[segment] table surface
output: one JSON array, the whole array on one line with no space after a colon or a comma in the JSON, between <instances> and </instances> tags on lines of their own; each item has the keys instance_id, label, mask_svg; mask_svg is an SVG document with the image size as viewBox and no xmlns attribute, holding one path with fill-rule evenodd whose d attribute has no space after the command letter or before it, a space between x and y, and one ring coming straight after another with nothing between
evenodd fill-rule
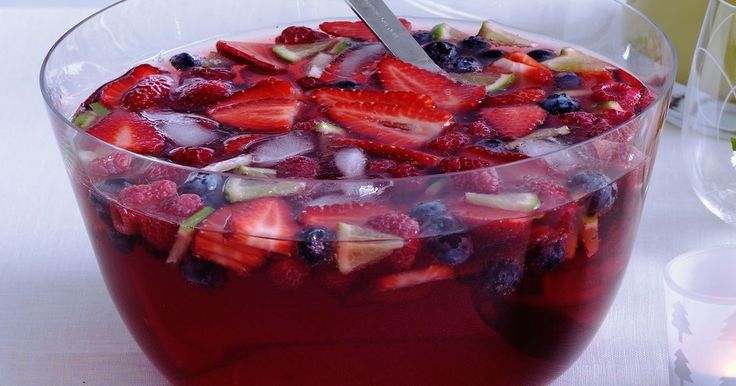
<instances>
[{"instance_id":1,"label":"table surface","mask_svg":"<svg viewBox=\"0 0 736 386\"><path fill-rule=\"evenodd\" d=\"M158 385L167 384L143 355L125 328L107 293L89 243L52 135L38 86L37 75L43 56L56 38L83 17L95 10L89 7L28 7L0 5L0 47L4 48L0 62L0 110L2 114L0 164L6 165L1 181L0 210L4 218L0 226L0 385ZM582 357L555 385L667 385L667 360L662 275L663 265L674 256L692 249L728 243L734 230L718 220L703 207L689 187L679 147L679 129L668 126L663 132L659 155L631 264L617 299L598 335Z\"/></svg>"}]
</instances>

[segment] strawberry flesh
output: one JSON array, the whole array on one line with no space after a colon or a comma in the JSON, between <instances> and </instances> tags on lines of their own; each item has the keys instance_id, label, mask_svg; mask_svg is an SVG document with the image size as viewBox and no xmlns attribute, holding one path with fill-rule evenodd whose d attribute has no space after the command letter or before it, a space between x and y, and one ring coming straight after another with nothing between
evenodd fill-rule
<instances>
[{"instance_id":1,"label":"strawberry flesh","mask_svg":"<svg viewBox=\"0 0 736 386\"><path fill-rule=\"evenodd\" d=\"M88 130L89 134L111 144L138 154L159 156L165 147L165 138L150 121L134 113L122 111L118 111L110 114L102 119Z\"/></svg>"},{"instance_id":2,"label":"strawberry flesh","mask_svg":"<svg viewBox=\"0 0 736 386\"><path fill-rule=\"evenodd\" d=\"M358 40L377 42L378 40L374 33L370 30L366 24L361 21L350 22L348 21L339 21L335 22L325 22L320 24L320 29L325 32L334 36L347 37ZM411 23L407 20L403 18L399 19L401 23L407 30L411 31Z\"/></svg>"},{"instance_id":3,"label":"strawberry flesh","mask_svg":"<svg viewBox=\"0 0 736 386\"><path fill-rule=\"evenodd\" d=\"M517 139L528 135L543 123L547 116L547 112L539 106L533 105L521 105L517 106L491 107L482 109L480 113L484 120L492 127L501 133L505 138L512 139Z\"/></svg>"},{"instance_id":4,"label":"strawberry flesh","mask_svg":"<svg viewBox=\"0 0 736 386\"><path fill-rule=\"evenodd\" d=\"M291 99L265 99L248 102L231 104L227 103L217 105L208 110L207 113L211 118L225 125L240 129L262 132L271 132L276 133L288 131L293 124L303 104L302 102Z\"/></svg>"},{"instance_id":5,"label":"strawberry flesh","mask_svg":"<svg viewBox=\"0 0 736 386\"><path fill-rule=\"evenodd\" d=\"M117 108L122 102L123 97L134 87L140 82L146 78L153 75L157 75L162 72L157 68L148 64L142 64L132 69L127 73L121 77L105 85L100 91L99 102L108 108Z\"/></svg>"},{"instance_id":6,"label":"strawberry flesh","mask_svg":"<svg viewBox=\"0 0 736 386\"><path fill-rule=\"evenodd\" d=\"M426 167L432 167L438 165L442 158L427 153L398 146L385 144L377 142L356 139L344 138L338 138L334 140L336 144L346 146L352 146L360 148L370 154L375 156L389 159L401 162L407 162Z\"/></svg>"},{"instance_id":7,"label":"strawberry flesh","mask_svg":"<svg viewBox=\"0 0 736 386\"><path fill-rule=\"evenodd\" d=\"M217 51L222 55L230 59L239 63L248 64L251 70L257 72L265 74L278 74L286 72L286 66L273 53L271 44L238 42L234 41L218 41L216 44Z\"/></svg>"}]
</instances>

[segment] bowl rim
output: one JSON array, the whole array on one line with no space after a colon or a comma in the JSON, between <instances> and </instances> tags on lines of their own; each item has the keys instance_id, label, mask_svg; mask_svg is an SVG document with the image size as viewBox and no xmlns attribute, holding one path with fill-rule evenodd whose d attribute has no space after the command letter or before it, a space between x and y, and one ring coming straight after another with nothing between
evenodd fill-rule
<instances>
[{"instance_id":1,"label":"bowl rim","mask_svg":"<svg viewBox=\"0 0 736 386\"><path fill-rule=\"evenodd\" d=\"M56 118L89 140L120 153L155 164L187 171L191 173L196 172L221 175L225 178L230 177L253 180L265 180L273 182L311 182L341 184L396 182L407 183L481 173L485 171L494 171L534 162L562 153L574 151L610 136L614 136L629 124L647 116L666 99L670 98L678 65L678 61L675 49L669 36L647 16L623 0L606 0L617 4L636 15L658 34L669 49L672 62L667 81L663 85L664 92L659 93L654 101L637 115L602 134L549 153L488 167L457 172L432 174L408 177L395 177L325 180L299 178L257 177L251 177L229 172L219 172L174 163L155 157L142 155L119 147L95 137L73 124L72 120L55 107L47 90L46 76L51 58L58 48L69 36L92 20L112 9L128 2L128 0L119 0L95 12L81 20L58 38L46 54L40 68L39 79L41 92L46 106Z\"/></svg>"}]
</instances>

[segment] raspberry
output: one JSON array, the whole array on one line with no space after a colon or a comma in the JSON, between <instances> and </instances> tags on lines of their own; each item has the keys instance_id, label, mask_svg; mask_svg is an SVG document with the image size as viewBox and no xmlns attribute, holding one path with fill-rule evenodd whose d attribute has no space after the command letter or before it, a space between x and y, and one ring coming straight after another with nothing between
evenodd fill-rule
<instances>
[{"instance_id":1,"label":"raspberry","mask_svg":"<svg viewBox=\"0 0 736 386\"><path fill-rule=\"evenodd\" d=\"M252 144L266 137L265 135L253 134L245 134L241 135L238 135L231 137L224 141L224 152L227 154L240 153L244 151Z\"/></svg>"},{"instance_id":2,"label":"raspberry","mask_svg":"<svg viewBox=\"0 0 736 386\"><path fill-rule=\"evenodd\" d=\"M283 258L272 262L267 271L268 277L275 286L281 289L295 289L305 283L309 273L309 268L304 264L290 258Z\"/></svg>"},{"instance_id":3,"label":"raspberry","mask_svg":"<svg viewBox=\"0 0 736 386\"><path fill-rule=\"evenodd\" d=\"M408 163L402 163L388 169L388 173L395 178L412 177L422 175L422 171L416 166L412 164Z\"/></svg>"},{"instance_id":4,"label":"raspberry","mask_svg":"<svg viewBox=\"0 0 736 386\"><path fill-rule=\"evenodd\" d=\"M595 124L596 116L590 113L586 112L572 112L570 113L562 114L556 117L562 124L570 126L574 129L588 129L592 128Z\"/></svg>"},{"instance_id":5,"label":"raspberry","mask_svg":"<svg viewBox=\"0 0 736 386\"><path fill-rule=\"evenodd\" d=\"M193 67L184 74L183 78L187 79L192 78L199 78L203 79L212 80L226 81L231 80L235 78L235 73L231 69L227 68L198 67L197 67Z\"/></svg>"},{"instance_id":6,"label":"raspberry","mask_svg":"<svg viewBox=\"0 0 736 386\"><path fill-rule=\"evenodd\" d=\"M635 113L631 111L622 111L611 109L607 109L596 113L597 116L606 120L613 125L618 125L627 121L635 116Z\"/></svg>"},{"instance_id":7,"label":"raspberry","mask_svg":"<svg viewBox=\"0 0 736 386\"><path fill-rule=\"evenodd\" d=\"M177 196L177 185L173 181L165 180L159 180L147 185L136 185L124 188L119 195L120 202L128 208L137 209L141 209L171 198Z\"/></svg>"},{"instance_id":8,"label":"raspberry","mask_svg":"<svg viewBox=\"0 0 736 386\"><path fill-rule=\"evenodd\" d=\"M209 164L213 159L215 152L214 150L206 147L179 147L170 151L168 155L171 160L175 163L188 166L199 167Z\"/></svg>"},{"instance_id":9,"label":"raspberry","mask_svg":"<svg viewBox=\"0 0 736 386\"><path fill-rule=\"evenodd\" d=\"M557 184L553 181L547 178L531 176L525 176L521 184L521 188L524 190L533 192L537 194L542 204L547 207L554 207L554 205L566 202L569 197L568 191L563 187Z\"/></svg>"},{"instance_id":10,"label":"raspberry","mask_svg":"<svg viewBox=\"0 0 736 386\"><path fill-rule=\"evenodd\" d=\"M133 158L126 154L116 152L106 156L92 160L88 166L88 172L91 176L101 178L123 174L129 170Z\"/></svg>"},{"instance_id":11,"label":"raspberry","mask_svg":"<svg viewBox=\"0 0 736 386\"><path fill-rule=\"evenodd\" d=\"M637 88L625 83L614 82L612 83L604 83L593 87L593 98L600 102L615 101L619 103L624 110L629 111L633 111L637 106L641 98L641 91Z\"/></svg>"},{"instance_id":12,"label":"raspberry","mask_svg":"<svg viewBox=\"0 0 736 386\"><path fill-rule=\"evenodd\" d=\"M539 88L527 88L498 95L490 96L485 100L484 105L489 106L505 106L523 104L534 104L542 102L547 96L545 91Z\"/></svg>"},{"instance_id":13,"label":"raspberry","mask_svg":"<svg viewBox=\"0 0 736 386\"><path fill-rule=\"evenodd\" d=\"M160 180L168 180L173 181L178 184L183 183L189 173L177 167L169 164L157 164L159 163L148 166L143 173L142 181L148 183Z\"/></svg>"},{"instance_id":14,"label":"raspberry","mask_svg":"<svg viewBox=\"0 0 736 386\"><path fill-rule=\"evenodd\" d=\"M393 251L386 259L393 267L399 270L407 270L411 268L414 263L420 243L417 237L420 231L420 227L417 221L413 218L405 214L398 214L392 213L371 218L368 222L368 225L379 232L390 234L400 237L406 241L402 248Z\"/></svg>"},{"instance_id":15,"label":"raspberry","mask_svg":"<svg viewBox=\"0 0 736 386\"><path fill-rule=\"evenodd\" d=\"M492 128L482 121L477 121L471 123L466 126L467 132L469 135L485 139L497 139L501 138L500 133L496 130Z\"/></svg>"},{"instance_id":16,"label":"raspberry","mask_svg":"<svg viewBox=\"0 0 736 386\"><path fill-rule=\"evenodd\" d=\"M185 107L192 110L200 110L207 106L217 102L229 96L230 92L228 85L222 81L201 79L197 78L179 87L175 92L175 99Z\"/></svg>"},{"instance_id":17,"label":"raspberry","mask_svg":"<svg viewBox=\"0 0 736 386\"><path fill-rule=\"evenodd\" d=\"M310 158L302 156L295 156L281 161L275 165L275 169L279 178L315 178L318 173L318 162Z\"/></svg>"},{"instance_id":18,"label":"raspberry","mask_svg":"<svg viewBox=\"0 0 736 386\"><path fill-rule=\"evenodd\" d=\"M298 85L305 91L313 90L319 88L327 86L327 83L322 80L318 78L310 77L305 77L297 80Z\"/></svg>"},{"instance_id":19,"label":"raspberry","mask_svg":"<svg viewBox=\"0 0 736 386\"><path fill-rule=\"evenodd\" d=\"M615 82L615 78L611 72L607 70L602 71L584 72L577 73L583 82L583 86L587 88L591 88L596 86L600 84L606 83Z\"/></svg>"},{"instance_id":20,"label":"raspberry","mask_svg":"<svg viewBox=\"0 0 736 386\"><path fill-rule=\"evenodd\" d=\"M389 170L396 167L397 165L396 161L384 159L379 159L381 160L376 160L370 161L367 168L368 174L377 176L381 176L389 174Z\"/></svg>"},{"instance_id":21,"label":"raspberry","mask_svg":"<svg viewBox=\"0 0 736 386\"><path fill-rule=\"evenodd\" d=\"M314 30L310 28L302 26L291 26L282 31L281 35L274 40L278 44L301 44L312 43L325 40L329 38L329 35L319 31Z\"/></svg>"},{"instance_id":22,"label":"raspberry","mask_svg":"<svg viewBox=\"0 0 736 386\"><path fill-rule=\"evenodd\" d=\"M161 75L153 75L144 79L135 86L124 95L122 101L122 106L131 111L139 111L154 107L164 101L168 100L170 91L174 81L169 76Z\"/></svg>"},{"instance_id":23,"label":"raspberry","mask_svg":"<svg viewBox=\"0 0 736 386\"><path fill-rule=\"evenodd\" d=\"M296 123L292 126L292 130L314 131L317 126L317 124L322 120L314 119L309 119L311 120Z\"/></svg>"},{"instance_id":24,"label":"raspberry","mask_svg":"<svg viewBox=\"0 0 736 386\"><path fill-rule=\"evenodd\" d=\"M131 236L137 234L139 231L140 223L138 214L113 203L110 206L110 213L115 230L122 234Z\"/></svg>"},{"instance_id":25,"label":"raspberry","mask_svg":"<svg viewBox=\"0 0 736 386\"><path fill-rule=\"evenodd\" d=\"M497 174L492 170L478 170L478 171L464 174L452 177L453 184L457 189L468 192L487 193L497 193L499 186L499 179ZM440 164L440 170L444 173L458 172L484 168L491 165L486 161L462 157L451 157L443 160Z\"/></svg>"},{"instance_id":26,"label":"raspberry","mask_svg":"<svg viewBox=\"0 0 736 386\"><path fill-rule=\"evenodd\" d=\"M178 228L176 224L151 217L145 216L141 216L140 223L140 232L143 238L151 244L156 250L164 252L170 250L175 241Z\"/></svg>"},{"instance_id":27,"label":"raspberry","mask_svg":"<svg viewBox=\"0 0 736 386\"><path fill-rule=\"evenodd\" d=\"M204 206L202 200L197 194L183 194L162 205L161 210L165 213L178 218L183 219L192 215Z\"/></svg>"},{"instance_id":28,"label":"raspberry","mask_svg":"<svg viewBox=\"0 0 736 386\"><path fill-rule=\"evenodd\" d=\"M641 90L641 97L636 107L636 111L637 113L642 111L648 107L656 100L656 96L646 87L642 87Z\"/></svg>"},{"instance_id":29,"label":"raspberry","mask_svg":"<svg viewBox=\"0 0 736 386\"><path fill-rule=\"evenodd\" d=\"M467 135L459 132L452 132L438 137L431 141L427 146L427 148L438 153L445 154L450 154L470 144L471 140Z\"/></svg>"}]
</instances>

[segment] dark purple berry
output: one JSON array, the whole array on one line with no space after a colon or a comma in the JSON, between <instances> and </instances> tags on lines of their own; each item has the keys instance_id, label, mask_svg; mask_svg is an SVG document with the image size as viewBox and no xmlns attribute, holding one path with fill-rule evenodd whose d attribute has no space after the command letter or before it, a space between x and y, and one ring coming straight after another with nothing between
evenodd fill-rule
<instances>
[{"instance_id":1,"label":"dark purple berry","mask_svg":"<svg viewBox=\"0 0 736 386\"><path fill-rule=\"evenodd\" d=\"M468 260L472 254L473 248L471 241L465 234L461 233L452 234L441 236L431 239L428 244L429 250L434 257L439 263L452 266L461 264Z\"/></svg>"},{"instance_id":2,"label":"dark purple berry","mask_svg":"<svg viewBox=\"0 0 736 386\"><path fill-rule=\"evenodd\" d=\"M448 63L452 60L457 57L458 53L457 47L453 44L441 41L436 41L428 44L423 47L428 56L439 65L442 66Z\"/></svg>"},{"instance_id":3,"label":"dark purple berry","mask_svg":"<svg viewBox=\"0 0 736 386\"><path fill-rule=\"evenodd\" d=\"M479 36L471 36L459 42L458 46L463 49L474 52L479 52L488 50L490 47L490 43L481 37Z\"/></svg>"},{"instance_id":4,"label":"dark purple berry","mask_svg":"<svg viewBox=\"0 0 736 386\"><path fill-rule=\"evenodd\" d=\"M336 82L335 82L329 85L334 88L345 89L356 89L360 88L360 84L350 80L344 80Z\"/></svg>"},{"instance_id":5,"label":"dark purple berry","mask_svg":"<svg viewBox=\"0 0 736 386\"><path fill-rule=\"evenodd\" d=\"M413 36L416 41L421 45L423 45L431 42L434 40L431 32L427 31L418 31L413 33Z\"/></svg>"},{"instance_id":6,"label":"dark purple berry","mask_svg":"<svg viewBox=\"0 0 736 386\"><path fill-rule=\"evenodd\" d=\"M181 263L180 270L184 278L184 279L199 286L210 288L218 288L223 285L227 277L227 270L219 265L208 261L192 257L188 257Z\"/></svg>"},{"instance_id":7,"label":"dark purple berry","mask_svg":"<svg viewBox=\"0 0 736 386\"><path fill-rule=\"evenodd\" d=\"M547 242L534 246L528 250L526 257L526 265L529 270L537 272L548 272L553 270L559 266L564 259L565 253L565 246L562 239L551 242Z\"/></svg>"},{"instance_id":8,"label":"dark purple berry","mask_svg":"<svg viewBox=\"0 0 736 386\"><path fill-rule=\"evenodd\" d=\"M170 62L172 66L178 70L183 71L187 70L193 67L201 66L201 59L186 52L175 55L170 58Z\"/></svg>"},{"instance_id":9,"label":"dark purple berry","mask_svg":"<svg viewBox=\"0 0 736 386\"><path fill-rule=\"evenodd\" d=\"M616 200L618 192L617 184L611 180L608 176L597 172L589 171L583 171L570 178L568 182L568 186L573 193L577 195L587 195L586 201L588 214L593 215L602 215L612 208Z\"/></svg>"},{"instance_id":10,"label":"dark purple berry","mask_svg":"<svg viewBox=\"0 0 736 386\"><path fill-rule=\"evenodd\" d=\"M528 52L527 55L539 62L543 62L551 59L557 57L557 54L553 51L549 49L537 49Z\"/></svg>"},{"instance_id":11,"label":"dark purple berry","mask_svg":"<svg viewBox=\"0 0 736 386\"><path fill-rule=\"evenodd\" d=\"M560 94L553 94L548 97L540 103L540 106L551 114L557 115L562 114L568 113L576 111L580 108L580 103L572 98L568 97L564 92Z\"/></svg>"},{"instance_id":12,"label":"dark purple berry","mask_svg":"<svg viewBox=\"0 0 736 386\"><path fill-rule=\"evenodd\" d=\"M297 245L299 256L304 262L310 265L318 265L326 262L330 260L334 253L333 243L335 236L328 230L320 228L313 228L309 229L305 229L300 236L300 240Z\"/></svg>"},{"instance_id":13,"label":"dark purple berry","mask_svg":"<svg viewBox=\"0 0 736 386\"><path fill-rule=\"evenodd\" d=\"M492 49L483 52L478 56L480 60L487 64L494 62L502 57L507 54L507 52L503 50L496 49Z\"/></svg>"},{"instance_id":14,"label":"dark purple berry","mask_svg":"<svg viewBox=\"0 0 736 386\"><path fill-rule=\"evenodd\" d=\"M476 58L463 56L464 57L458 57L452 60L446 65L446 69L451 72L459 73L463 73L476 72L481 70L482 66L480 62Z\"/></svg>"},{"instance_id":15,"label":"dark purple berry","mask_svg":"<svg viewBox=\"0 0 736 386\"><path fill-rule=\"evenodd\" d=\"M515 261L505 259L503 260L492 260L480 274L480 279L481 287L486 294L492 296L504 296L509 295L515 292L519 286L521 282L523 274L523 265Z\"/></svg>"},{"instance_id":16,"label":"dark purple berry","mask_svg":"<svg viewBox=\"0 0 736 386\"><path fill-rule=\"evenodd\" d=\"M555 80L557 88L561 90L567 90L578 89L583 86L582 80L576 73L572 72L563 72L555 75Z\"/></svg>"},{"instance_id":17,"label":"dark purple berry","mask_svg":"<svg viewBox=\"0 0 736 386\"><path fill-rule=\"evenodd\" d=\"M438 217L443 216L447 214L447 207L440 201L433 201L429 202L421 203L414 207L410 213L410 215L417 220L420 225L422 225L428 221Z\"/></svg>"}]
</instances>

